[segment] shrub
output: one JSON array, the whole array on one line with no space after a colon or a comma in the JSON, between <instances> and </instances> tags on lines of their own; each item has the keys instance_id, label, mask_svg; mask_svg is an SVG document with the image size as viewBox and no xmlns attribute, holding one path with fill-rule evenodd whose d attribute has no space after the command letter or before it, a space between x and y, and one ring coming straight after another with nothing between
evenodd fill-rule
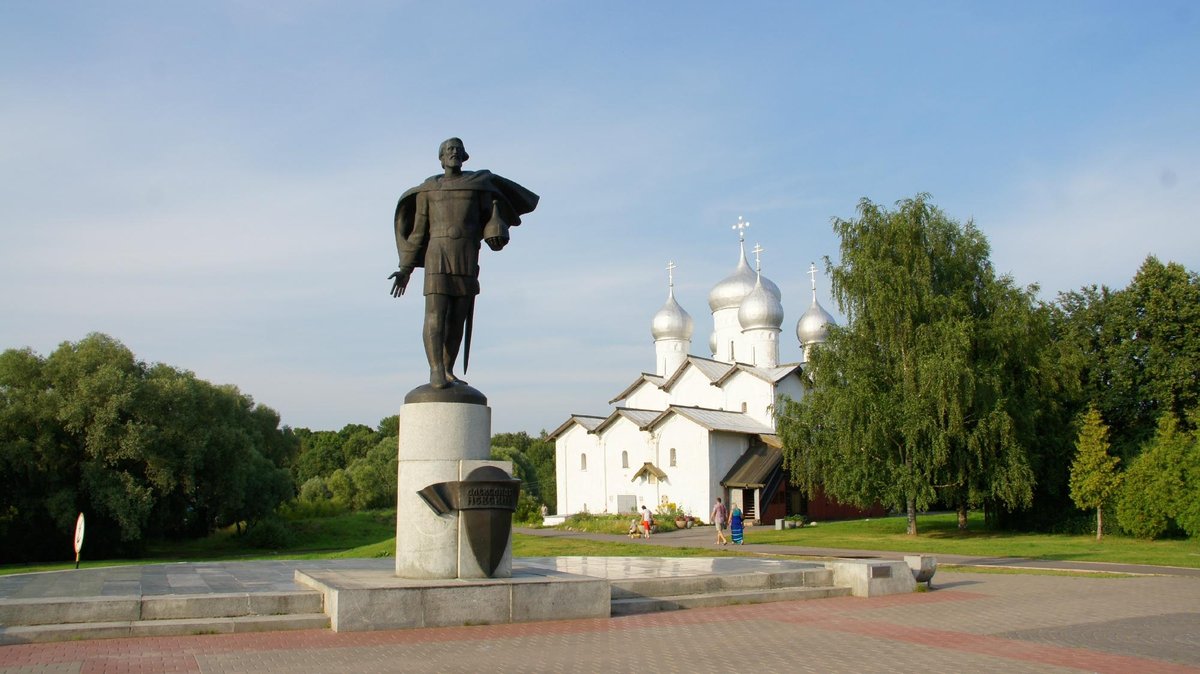
<instances>
[{"instance_id":1,"label":"shrub","mask_svg":"<svg viewBox=\"0 0 1200 674\"><path fill-rule=\"evenodd\" d=\"M684 511L676 504L672 502L667 502L659 505L655 512L654 517L657 524L661 520L669 520L673 522L676 519L686 517Z\"/></svg>"},{"instance_id":2,"label":"shrub","mask_svg":"<svg viewBox=\"0 0 1200 674\"><path fill-rule=\"evenodd\" d=\"M282 505L278 511L279 515L286 520L292 520L315 519L335 516L344 513L345 509L329 500L303 501L298 500Z\"/></svg>"},{"instance_id":3,"label":"shrub","mask_svg":"<svg viewBox=\"0 0 1200 674\"><path fill-rule=\"evenodd\" d=\"M577 513L566 518L562 528L573 531L593 533L600 533L623 534L627 533L631 520L636 520L640 517L634 513L612 515L604 514L599 515L587 513Z\"/></svg>"},{"instance_id":4,"label":"shrub","mask_svg":"<svg viewBox=\"0 0 1200 674\"><path fill-rule=\"evenodd\" d=\"M305 481L302 485L298 497L300 501L310 503L326 500L330 499L330 493L323 479L318 476L314 476Z\"/></svg>"},{"instance_id":5,"label":"shrub","mask_svg":"<svg viewBox=\"0 0 1200 674\"><path fill-rule=\"evenodd\" d=\"M513 516L515 522L525 524L533 523L536 524L541 524L542 520L540 513L540 506L534 496L528 492L522 490L519 495L516 510Z\"/></svg>"},{"instance_id":6,"label":"shrub","mask_svg":"<svg viewBox=\"0 0 1200 674\"><path fill-rule=\"evenodd\" d=\"M266 549L281 549L291 546L294 540L294 534L282 518L276 517L271 517L256 522L249 527L244 535L245 544L255 548Z\"/></svg>"}]
</instances>

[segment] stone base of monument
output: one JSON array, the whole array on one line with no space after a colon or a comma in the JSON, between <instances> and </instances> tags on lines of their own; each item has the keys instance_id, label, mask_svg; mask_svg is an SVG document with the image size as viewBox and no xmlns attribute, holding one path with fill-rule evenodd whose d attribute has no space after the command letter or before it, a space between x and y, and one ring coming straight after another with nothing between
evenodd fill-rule
<instances>
[{"instance_id":1,"label":"stone base of monument","mask_svg":"<svg viewBox=\"0 0 1200 674\"><path fill-rule=\"evenodd\" d=\"M478 471L500 468L506 478L511 475L511 463L490 461L490 408L476 401L465 402L452 398L450 402L439 402L427 391L414 402L412 393L400 409L399 424L397 511L395 572L401 578L425 580L445 579L504 578L511 575L511 510L456 510L438 497L467 497L466 489L456 490ZM456 394L471 387L457 386L450 389ZM489 489L481 488L475 491L487 494ZM502 522L509 525L502 535Z\"/></svg>"},{"instance_id":2,"label":"stone base of monument","mask_svg":"<svg viewBox=\"0 0 1200 674\"><path fill-rule=\"evenodd\" d=\"M903 561L840 559L824 563L833 573L833 585L850 588L852 595L858 597L871 597L894 594L910 593L915 591L916 584L907 563Z\"/></svg>"},{"instance_id":3,"label":"stone base of monument","mask_svg":"<svg viewBox=\"0 0 1200 674\"><path fill-rule=\"evenodd\" d=\"M379 570L295 571L296 582L324 593L325 609L334 631L364 631L408 628L494 624L585 618L608 618L611 610L611 592L608 580L558 572L524 565L519 560L511 567L511 577L500 579L470 579L421 580L401 578Z\"/></svg>"}]
</instances>

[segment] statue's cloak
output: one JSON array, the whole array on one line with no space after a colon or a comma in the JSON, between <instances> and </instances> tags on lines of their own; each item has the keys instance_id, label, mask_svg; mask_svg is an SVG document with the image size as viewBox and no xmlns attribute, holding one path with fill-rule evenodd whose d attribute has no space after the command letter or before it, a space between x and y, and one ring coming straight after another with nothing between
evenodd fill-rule
<instances>
[{"instance_id":1,"label":"statue's cloak","mask_svg":"<svg viewBox=\"0 0 1200 674\"><path fill-rule=\"evenodd\" d=\"M485 170L475 171L463 171L461 178L448 185L443 185L444 174L433 175L419 185L406 191L398 201L394 219L396 242L401 266L424 267L425 250L409 241L414 228L417 195L422 192L445 190L459 190L487 192L494 196L497 207L485 233L485 238L496 235L508 240L508 227L520 225L520 216L533 211L538 203L540 197L519 184Z\"/></svg>"}]
</instances>

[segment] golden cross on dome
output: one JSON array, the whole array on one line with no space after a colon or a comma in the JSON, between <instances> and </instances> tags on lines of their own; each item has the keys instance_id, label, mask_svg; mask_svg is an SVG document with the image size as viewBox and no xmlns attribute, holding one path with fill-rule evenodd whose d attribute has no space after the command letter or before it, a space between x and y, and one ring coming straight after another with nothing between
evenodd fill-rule
<instances>
[{"instance_id":1,"label":"golden cross on dome","mask_svg":"<svg viewBox=\"0 0 1200 674\"><path fill-rule=\"evenodd\" d=\"M766 250L759 245L760 244L756 244L752 251L755 255L756 260L756 264L755 266L756 272L761 272L761 265L760 254Z\"/></svg>"},{"instance_id":2,"label":"golden cross on dome","mask_svg":"<svg viewBox=\"0 0 1200 674\"><path fill-rule=\"evenodd\" d=\"M739 241L744 243L744 230L750 226L750 222L744 220L743 216L739 216L738 222L733 225L732 229L738 230L739 236Z\"/></svg>"}]
</instances>

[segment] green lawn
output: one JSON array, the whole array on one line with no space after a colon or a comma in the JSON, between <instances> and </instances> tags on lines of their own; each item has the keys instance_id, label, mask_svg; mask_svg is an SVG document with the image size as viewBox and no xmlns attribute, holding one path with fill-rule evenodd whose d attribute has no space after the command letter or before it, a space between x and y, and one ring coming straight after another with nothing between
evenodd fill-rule
<instances>
[{"instance_id":1,"label":"green lawn","mask_svg":"<svg viewBox=\"0 0 1200 674\"><path fill-rule=\"evenodd\" d=\"M1077 536L985 531L981 517L972 517L968 532L958 532L954 514L932 514L918 517L919 536L906 536L903 516L827 523L779 532L768 526L751 528L747 535L750 542L830 548L902 551L966 555L981 557L1023 557L1056 560L1123 562L1200 568L1200 540L1145 541L1111 536L1098 543L1092 536ZM232 531L222 531L202 540L148 545L146 558L135 560L89 560L85 549L83 567L187 561L388 557L394 554L395 515L393 510L379 510L289 521L288 526L295 536L291 546L273 551L246 549L243 540ZM743 551L667 547L620 541L608 542L558 537L549 538L517 533L514 537L513 555L520 557L563 556L658 556L662 557L727 556L752 553ZM73 568L73 561L32 565L7 565L0 568L0 575Z\"/></svg>"},{"instance_id":2,"label":"green lawn","mask_svg":"<svg viewBox=\"0 0 1200 674\"><path fill-rule=\"evenodd\" d=\"M918 516L918 535L912 538L906 534L905 517L889 517L841 522L822 523L798 529L777 531L772 527L757 527L750 530L754 542L817 547L957 554L981 557L1022 557L1052 560L1133 563L1200 568L1200 541L1194 539L1147 541L1123 537L1107 536L1100 542L1090 535L1025 534L985 529L981 515L972 515L967 532L958 532L956 516L951 513Z\"/></svg>"}]
</instances>

